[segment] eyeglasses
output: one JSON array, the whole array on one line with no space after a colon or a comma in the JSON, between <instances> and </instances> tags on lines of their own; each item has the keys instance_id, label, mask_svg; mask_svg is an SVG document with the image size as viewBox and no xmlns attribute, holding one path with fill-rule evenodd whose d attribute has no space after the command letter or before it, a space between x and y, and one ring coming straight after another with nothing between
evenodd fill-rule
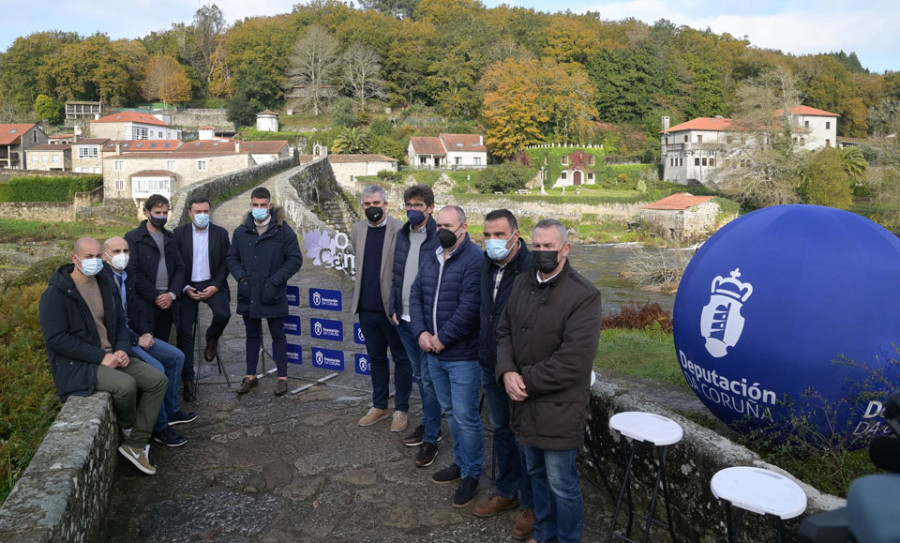
<instances>
[{"instance_id":1,"label":"eyeglasses","mask_svg":"<svg viewBox=\"0 0 900 543\"><path fill-rule=\"evenodd\" d=\"M422 210L427 208L426 204L422 202L418 202L416 203L406 203L405 206L406 209L418 209Z\"/></svg>"}]
</instances>

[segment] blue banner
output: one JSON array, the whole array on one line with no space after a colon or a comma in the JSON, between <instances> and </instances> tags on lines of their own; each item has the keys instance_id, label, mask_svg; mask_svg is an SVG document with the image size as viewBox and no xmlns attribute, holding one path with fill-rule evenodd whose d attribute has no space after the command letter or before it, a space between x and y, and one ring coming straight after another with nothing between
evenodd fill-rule
<instances>
[{"instance_id":1,"label":"blue banner","mask_svg":"<svg viewBox=\"0 0 900 543\"><path fill-rule=\"evenodd\" d=\"M288 343L287 346L287 362L300 365L302 362L302 346L294 344Z\"/></svg>"},{"instance_id":2,"label":"blue banner","mask_svg":"<svg viewBox=\"0 0 900 543\"><path fill-rule=\"evenodd\" d=\"M314 367L338 371L344 371L344 352L339 350L326 349L315 347L311 347L312 361L312 366Z\"/></svg>"},{"instance_id":3,"label":"blue banner","mask_svg":"<svg viewBox=\"0 0 900 543\"><path fill-rule=\"evenodd\" d=\"M359 323L354 323L353 327L354 335L354 343L361 345L365 345L365 339Z\"/></svg>"},{"instance_id":4,"label":"blue banner","mask_svg":"<svg viewBox=\"0 0 900 543\"><path fill-rule=\"evenodd\" d=\"M371 375L371 366L369 362L368 354L354 354L354 362L355 370L357 374L366 375Z\"/></svg>"},{"instance_id":5,"label":"blue banner","mask_svg":"<svg viewBox=\"0 0 900 543\"><path fill-rule=\"evenodd\" d=\"M336 341L343 341L343 323L338 320L334 320L315 318L310 318L310 334L312 338Z\"/></svg>"},{"instance_id":6,"label":"blue banner","mask_svg":"<svg viewBox=\"0 0 900 543\"><path fill-rule=\"evenodd\" d=\"M287 285L287 298L289 306L293 306L300 307L300 291L299 287Z\"/></svg>"},{"instance_id":7,"label":"blue banner","mask_svg":"<svg viewBox=\"0 0 900 543\"><path fill-rule=\"evenodd\" d=\"M289 316L284 317L284 324L285 334L294 335L301 335L301 318L298 316L293 316L289 315Z\"/></svg>"},{"instance_id":8,"label":"blue banner","mask_svg":"<svg viewBox=\"0 0 900 543\"><path fill-rule=\"evenodd\" d=\"M309 290L309 305L311 309L316 309L342 312L342 292L338 290L311 288Z\"/></svg>"}]
</instances>

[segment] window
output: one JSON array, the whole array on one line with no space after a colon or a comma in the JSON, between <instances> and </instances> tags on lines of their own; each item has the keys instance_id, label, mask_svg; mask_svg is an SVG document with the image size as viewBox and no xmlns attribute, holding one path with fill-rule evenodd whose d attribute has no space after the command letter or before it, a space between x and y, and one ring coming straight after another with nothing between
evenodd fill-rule
<instances>
[{"instance_id":1,"label":"window","mask_svg":"<svg viewBox=\"0 0 900 543\"><path fill-rule=\"evenodd\" d=\"M114 163L114 170L117 171L121 171L125 168L123 168L124 164L122 160L115 160Z\"/></svg>"},{"instance_id":2,"label":"window","mask_svg":"<svg viewBox=\"0 0 900 543\"><path fill-rule=\"evenodd\" d=\"M831 125L830 121L826 121L826 129L830 129L830 123Z\"/></svg>"},{"instance_id":3,"label":"window","mask_svg":"<svg viewBox=\"0 0 900 543\"><path fill-rule=\"evenodd\" d=\"M587 175L588 182L589 181L593 181L594 179L594 173L590 172Z\"/></svg>"},{"instance_id":4,"label":"window","mask_svg":"<svg viewBox=\"0 0 900 543\"><path fill-rule=\"evenodd\" d=\"M564 165L568 165L569 161L569 157L567 155L563 155L561 158L561 164Z\"/></svg>"},{"instance_id":5,"label":"window","mask_svg":"<svg viewBox=\"0 0 900 543\"><path fill-rule=\"evenodd\" d=\"M175 161L173 160L167 160L166 163L166 169L170 171L174 171L175 169Z\"/></svg>"},{"instance_id":6,"label":"window","mask_svg":"<svg viewBox=\"0 0 900 543\"><path fill-rule=\"evenodd\" d=\"M804 127L805 129L809 129L809 121L804 121Z\"/></svg>"},{"instance_id":7,"label":"window","mask_svg":"<svg viewBox=\"0 0 900 543\"><path fill-rule=\"evenodd\" d=\"M826 147L831 147L831 143L830 139L826 139L825 142Z\"/></svg>"},{"instance_id":8,"label":"window","mask_svg":"<svg viewBox=\"0 0 900 543\"><path fill-rule=\"evenodd\" d=\"M707 158L702 158L701 164L703 165L701 166L706 166L708 165L708 161Z\"/></svg>"},{"instance_id":9,"label":"window","mask_svg":"<svg viewBox=\"0 0 900 543\"><path fill-rule=\"evenodd\" d=\"M663 142L664 145L667 145L668 143L668 137L664 137Z\"/></svg>"},{"instance_id":10,"label":"window","mask_svg":"<svg viewBox=\"0 0 900 543\"><path fill-rule=\"evenodd\" d=\"M679 158L678 161L678 166L683 166L683 158Z\"/></svg>"},{"instance_id":11,"label":"window","mask_svg":"<svg viewBox=\"0 0 900 543\"><path fill-rule=\"evenodd\" d=\"M200 171L205 171L207 168L207 161L205 160L198 160L197 163L197 169Z\"/></svg>"},{"instance_id":12,"label":"window","mask_svg":"<svg viewBox=\"0 0 900 543\"><path fill-rule=\"evenodd\" d=\"M136 127L132 127L132 139L137 140L142 140L148 138L148 132L147 128L143 127L138 127L134 126Z\"/></svg>"},{"instance_id":13,"label":"window","mask_svg":"<svg viewBox=\"0 0 900 543\"><path fill-rule=\"evenodd\" d=\"M726 142L727 144L731 144L733 140L733 136L729 135L727 136L726 137Z\"/></svg>"},{"instance_id":14,"label":"window","mask_svg":"<svg viewBox=\"0 0 900 543\"><path fill-rule=\"evenodd\" d=\"M123 191L124 189L124 180L118 179L116 179L114 183L115 183L115 190L118 191Z\"/></svg>"},{"instance_id":15,"label":"window","mask_svg":"<svg viewBox=\"0 0 900 543\"><path fill-rule=\"evenodd\" d=\"M37 132L35 129L32 133L32 137L33 143L37 143L38 139L37 136Z\"/></svg>"},{"instance_id":16,"label":"window","mask_svg":"<svg viewBox=\"0 0 900 543\"><path fill-rule=\"evenodd\" d=\"M41 161L42 163L46 163L47 161L47 156L46 154L42 154L41 157Z\"/></svg>"},{"instance_id":17,"label":"window","mask_svg":"<svg viewBox=\"0 0 900 543\"><path fill-rule=\"evenodd\" d=\"M462 163L461 157L455 157L454 162L456 166L460 166Z\"/></svg>"},{"instance_id":18,"label":"window","mask_svg":"<svg viewBox=\"0 0 900 543\"><path fill-rule=\"evenodd\" d=\"M710 158L709 161L709 165L710 167L714 167L715 165L715 158Z\"/></svg>"},{"instance_id":19,"label":"window","mask_svg":"<svg viewBox=\"0 0 900 543\"><path fill-rule=\"evenodd\" d=\"M698 144L702 144L703 142L703 136L701 135L697 135L697 142Z\"/></svg>"},{"instance_id":20,"label":"window","mask_svg":"<svg viewBox=\"0 0 900 543\"><path fill-rule=\"evenodd\" d=\"M700 166L700 158L695 158L695 162L694 165L696 166Z\"/></svg>"},{"instance_id":21,"label":"window","mask_svg":"<svg viewBox=\"0 0 900 543\"><path fill-rule=\"evenodd\" d=\"M55 163L59 163L59 155L56 155L56 154L52 156L52 162Z\"/></svg>"},{"instance_id":22,"label":"window","mask_svg":"<svg viewBox=\"0 0 900 543\"><path fill-rule=\"evenodd\" d=\"M592 166L595 165L595 156L593 155L589 155L588 162L588 164Z\"/></svg>"},{"instance_id":23,"label":"window","mask_svg":"<svg viewBox=\"0 0 900 543\"><path fill-rule=\"evenodd\" d=\"M474 157L474 165L481 165L481 157Z\"/></svg>"},{"instance_id":24,"label":"window","mask_svg":"<svg viewBox=\"0 0 900 543\"><path fill-rule=\"evenodd\" d=\"M689 137L688 135L684 135L684 143L688 143L689 141Z\"/></svg>"},{"instance_id":25,"label":"window","mask_svg":"<svg viewBox=\"0 0 900 543\"><path fill-rule=\"evenodd\" d=\"M544 157L544 165L548 165L548 157L546 154Z\"/></svg>"},{"instance_id":26,"label":"window","mask_svg":"<svg viewBox=\"0 0 900 543\"><path fill-rule=\"evenodd\" d=\"M79 158L97 158L99 155L99 146L92 145L90 146L79 146L78 150L78 154Z\"/></svg>"},{"instance_id":27,"label":"window","mask_svg":"<svg viewBox=\"0 0 900 543\"><path fill-rule=\"evenodd\" d=\"M565 172L561 172L561 176L559 177L563 180L566 180L567 178L567 172L563 171Z\"/></svg>"}]
</instances>

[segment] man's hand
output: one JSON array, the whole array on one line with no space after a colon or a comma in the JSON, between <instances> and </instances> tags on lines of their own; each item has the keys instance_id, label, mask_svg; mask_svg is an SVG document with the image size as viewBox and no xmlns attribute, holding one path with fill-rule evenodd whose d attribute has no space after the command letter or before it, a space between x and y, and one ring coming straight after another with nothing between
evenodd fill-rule
<instances>
[{"instance_id":1,"label":"man's hand","mask_svg":"<svg viewBox=\"0 0 900 543\"><path fill-rule=\"evenodd\" d=\"M185 294L191 299L195 301L199 301L203 299L200 291L193 287L189 287L189 288L185 290Z\"/></svg>"},{"instance_id":2,"label":"man's hand","mask_svg":"<svg viewBox=\"0 0 900 543\"><path fill-rule=\"evenodd\" d=\"M508 395L513 401L523 401L527 399L528 395L526 391L524 380L520 374L515 372L510 371L503 374L502 378Z\"/></svg>"},{"instance_id":3,"label":"man's hand","mask_svg":"<svg viewBox=\"0 0 900 543\"><path fill-rule=\"evenodd\" d=\"M390 319L392 323L396 326L400 325L399 324L399 321L395 312L390 315Z\"/></svg>"},{"instance_id":4,"label":"man's hand","mask_svg":"<svg viewBox=\"0 0 900 543\"><path fill-rule=\"evenodd\" d=\"M444 350L445 346L439 339L437 335L433 335L431 341L431 343L434 353L437 354Z\"/></svg>"},{"instance_id":5,"label":"man's hand","mask_svg":"<svg viewBox=\"0 0 900 543\"><path fill-rule=\"evenodd\" d=\"M153 335L150 333L145 333L139 337L138 342L138 346L145 350L150 349L153 345L155 341Z\"/></svg>"},{"instance_id":6,"label":"man's hand","mask_svg":"<svg viewBox=\"0 0 900 543\"><path fill-rule=\"evenodd\" d=\"M433 350L432 343L432 334L426 331L421 334L418 339L418 342L421 349L426 352L430 352Z\"/></svg>"},{"instance_id":7,"label":"man's hand","mask_svg":"<svg viewBox=\"0 0 900 543\"><path fill-rule=\"evenodd\" d=\"M119 365L119 361L117 357L112 353L108 353L104 355L100 365L113 369L117 368Z\"/></svg>"},{"instance_id":8,"label":"man's hand","mask_svg":"<svg viewBox=\"0 0 900 543\"><path fill-rule=\"evenodd\" d=\"M113 353L113 356L117 357L118 363L118 367L123 368L127 367L130 362L130 358L129 354L122 350L118 350Z\"/></svg>"},{"instance_id":9,"label":"man's hand","mask_svg":"<svg viewBox=\"0 0 900 543\"><path fill-rule=\"evenodd\" d=\"M218 287L214 286L215 285L211 285L199 292L199 300L208 300L219 291Z\"/></svg>"},{"instance_id":10,"label":"man's hand","mask_svg":"<svg viewBox=\"0 0 900 543\"><path fill-rule=\"evenodd\" d=\"M172 303L172 297L170 293L163 293L158 295L155 301L155 305L161 309L169 309Z\"/></svg>"}]
</instances>

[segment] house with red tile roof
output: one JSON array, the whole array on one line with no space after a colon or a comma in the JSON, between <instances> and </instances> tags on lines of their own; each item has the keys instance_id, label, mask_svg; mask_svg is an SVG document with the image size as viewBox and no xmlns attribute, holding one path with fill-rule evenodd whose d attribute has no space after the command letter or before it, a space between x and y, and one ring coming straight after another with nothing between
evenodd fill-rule
<instances>
[{"instance_id":1,"label":"house with red tile roof","mask_svg":"<svg viewBox=\"0 0 900 543\"><path fill-rule=\"evenodd\" d=\"M408 149L408 161L410 166L416 168L439 169L481 169L487 165L487 149L481 135L473 134L442 134L437 137L411 137Z\"/></svg>"},{"instance_id":2,"label":"house with red tile roof","mask_svg":"<svg viewBox=\"0 0 900 543\"><path fill-rule=\"evenodd\" d=\"M704 236L715 229L720 209L713 196L695 196L686 192L671 195L650 204L641 207L640 216L642 225L668 238L688 238Z\"/></svg>"},{"instance_id":3,"label":"house with red tile roof","mask_svg":"<svg viewBox=\"0 0 900 543\"><path fill-rule=\"evenodd\" d=\"M397 172L398 168L397 160L380 154L330 154L327 158L333 171L336 181L346 190L352 193L359 193L362 187L356 187L356 179L360 176L369 176L376 175L382 171Z\"/></svg>"},{"instance_id":4,"label":"house with red tile roof","mask_svg":"<svg viewBox=\"0 0 900 543\"><path fill-rule=\"evenodd\" d=\"M89 122L91 138L105 138L115 140L138 140L181 139L182 133L181 129L172 127L154 114L126 111L105 116Z\"/></svg>"},{"instance_id":5,"label":"house with red tile roof","mask_svg":"<svg viewBox=\"0 0 900 543\"><path fill-rule=\"evenodd\" d=\"M694 181L706 184L715 182L719 172L724 168L742 167L745 163L742 152L757 145L754 137L728 117L701 117L670 127L668 117L663 117L661 136L662 159L664 166L664 180L685 184ZM789 114L792 136L792 142L795 150L814 150L837 145L836 122L839 115L807 106L801 105L791 109ZM773 114L779 118L783 116L784 110L778 110Z\"/></svg>"},{"instance_id":6,"label":"house with red tile roof","mask_svg":"<svg viewBox=\"0 0 900 543\"><path fill-rule=\"evenodd\" d=\"M32 123L13 123L11 124L0 124L0 169L28 169L26 158L26 151L33 146L47 144L49 138L40 127Z\"/></svg>"}]
</instances>

